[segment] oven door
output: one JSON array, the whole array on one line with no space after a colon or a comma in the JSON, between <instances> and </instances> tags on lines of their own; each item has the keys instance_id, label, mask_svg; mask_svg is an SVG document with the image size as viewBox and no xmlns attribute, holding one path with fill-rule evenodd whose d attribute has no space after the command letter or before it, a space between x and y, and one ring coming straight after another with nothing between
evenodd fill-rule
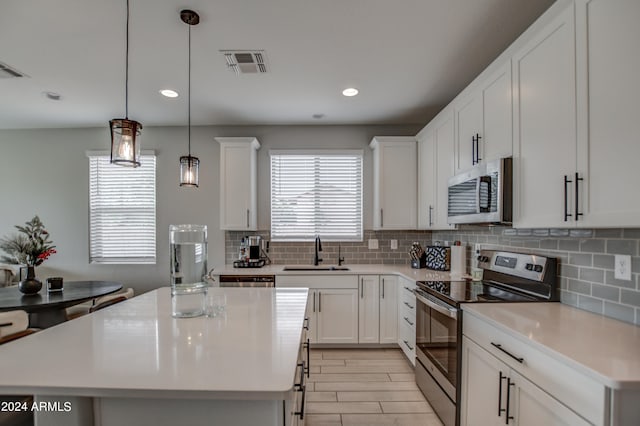
<instances>
[{"instance_id":1,"label":"oven door","mask_svg":"<svg viewBox=\"0 0 640 426\"><path fill-rule=\"evenodd\" d=\"M421 363L445 392L452 402L456 402L457 367L458 349L458 328L459 310L420 290L416 290L416 356Z\"/></svg>"}]
</instances>

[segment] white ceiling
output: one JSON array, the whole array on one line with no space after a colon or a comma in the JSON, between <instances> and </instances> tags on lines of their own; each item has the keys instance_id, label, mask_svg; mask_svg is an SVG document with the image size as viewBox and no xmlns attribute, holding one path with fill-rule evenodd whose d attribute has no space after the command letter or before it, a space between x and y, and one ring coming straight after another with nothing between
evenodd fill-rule
<instances>
[{"instance_id":1,"label":"white ceiling","mask_svg":"<svg viewBox=\"0 0 640 426\"><path fill-rule=\"evenodd\" d=\"M554 0L189 0L130 0L131 14L129 100L129 117L147 126L187 124L187 25L180 20L179 11L188 7L200 13L201 23L192 28L192 124L393 124L426 123L543 12ZM28 78L0 79L0 125L1 129L106 126L109 119L124 116L125 0L1 0L0 5L0 61L28 74ZM262 49L266 52L269 74L237 76L227 68L221 49ZM157 90L170 87L181 94L177 99L164 98ZM358 87L361 95L345 99L340 92L349 86ZM57 102L44 98L43 91L58 92L63 98ZM315 114L325 114L323 119L311 118Z\"/></svg>"}]
</instances>

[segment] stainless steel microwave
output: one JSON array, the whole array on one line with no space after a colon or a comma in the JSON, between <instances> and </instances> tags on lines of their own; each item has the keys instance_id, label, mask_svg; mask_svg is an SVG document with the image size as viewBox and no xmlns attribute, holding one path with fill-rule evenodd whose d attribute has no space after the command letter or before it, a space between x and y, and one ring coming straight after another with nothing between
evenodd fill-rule
<instances>
[{"instance_id":1,"label":"stainless steel microwave","mask_svg":"<svg viewBox=\"0 0 640 426\"><path fill-rule=\"evenodd\" d=\"M469 170L450 178L448 182L448 224L512 224L512 158L508 157L480 164Z\"/></svg>"}]
</instances>

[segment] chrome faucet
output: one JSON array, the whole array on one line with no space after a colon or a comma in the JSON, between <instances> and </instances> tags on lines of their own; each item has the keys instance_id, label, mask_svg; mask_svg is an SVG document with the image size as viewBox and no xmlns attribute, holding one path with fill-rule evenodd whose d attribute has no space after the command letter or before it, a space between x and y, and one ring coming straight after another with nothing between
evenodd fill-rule
<instances>
[{"instance_id":1,"label":"chrome faucet","mask_svg":"<svg viewBox=\"0 0 640 426\"><path fill-rule=\"evenodd\" d=\"M314 262L314 266L318 266L319 264L323 259L319 258L319 252L323 251L322 250L322 248L321 241L319 235L316 235L315 242L315 251Z\"/></svg>"}]
</instances>

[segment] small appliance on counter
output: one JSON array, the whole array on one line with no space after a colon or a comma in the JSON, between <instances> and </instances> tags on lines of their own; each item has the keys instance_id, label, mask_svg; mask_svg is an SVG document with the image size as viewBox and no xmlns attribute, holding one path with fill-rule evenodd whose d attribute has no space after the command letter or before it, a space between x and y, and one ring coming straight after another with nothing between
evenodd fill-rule
<instances>
[{"instance_id":1,"label":"small appliance on counter","mask_svg":"<svg viewBox=\"0 0 640 426\"><path fill-rule=\"evenodd\" d=\"M260 236L245 236L241 241L238 259L233 262L233 268L259 268L271 263L267 254L269 247L269 242L265 240Z\"/></svg>"}]
</instances>

